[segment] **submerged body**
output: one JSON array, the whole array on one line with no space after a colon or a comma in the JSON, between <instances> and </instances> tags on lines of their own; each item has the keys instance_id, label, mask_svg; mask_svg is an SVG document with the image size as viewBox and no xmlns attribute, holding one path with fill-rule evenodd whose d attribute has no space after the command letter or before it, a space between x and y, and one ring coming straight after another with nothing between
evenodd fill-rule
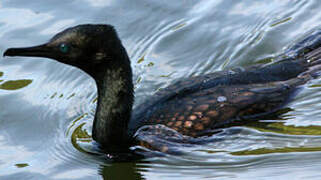
<instances>
[{"instance_id":1,"label":"submerged body","mask_svg":"<svg viewBox=\"0 0 321 180\"><path fill-rule=\"evenodd\" d=\"M228 70L182 80L160 91L153 97L132 111L132 107L134 98L133 91L132 75L129 58L116 33L110 25L79 25L59 33L46 44L29 48L10 48L3 55L10 56L33 56L53 58L63 63L78 67L95 79L98 91L98 103L93 128L93 138L105 149L116 152L139 143L158 150L166 152L170 149L159 138L177 136L182 139L186 137L197 137L212 134L213 130L233 125L237 122L244 122L251 119L259 118L277 111L289 101L299 86L310 80L320 68L320 54L321 32L316 32L291 48L287 51L288 57L273 64Z\"/></svg>"}]
</instances>

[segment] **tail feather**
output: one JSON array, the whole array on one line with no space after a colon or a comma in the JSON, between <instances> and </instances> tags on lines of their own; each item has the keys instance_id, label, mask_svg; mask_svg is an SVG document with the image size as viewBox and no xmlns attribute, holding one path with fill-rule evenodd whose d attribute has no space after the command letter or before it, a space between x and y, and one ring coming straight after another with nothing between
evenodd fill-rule
<instances>
[{"instance_id":1,"label":"tail feather","mask_svg":"<svg viewBox=\"0 0 321 180\"><path fill-rule=\"evenodd\" d=\"M285 53L288 56L292 59L295 59L302 62L300 64L304 66L305 70L297 76L300 77L305 76L307 75L313 77L311 78L316 78L320 76L321 74L321 29L318 29L298 42L287 50Z\"/></svg>"},{"instance_id":2,"label":"tail feather","mask_svg":"<svg viewBox=\"0 0 321 180\"><path fill-rule=\"evenodd\" d=\"M298 59L296 58L300 58L304 57L309 54L311 55L312 52L318 53L314 50L316 50L321 47L321 29L317 29L312 32L307 33L307 35L298 41L294 43L295 44L288 48L287 49L284 54L288 57Z\"/></svg>"},{"instance_id":3,"label":"tail feather","mask_svg":"<svg viewBox=\"0 0 321 180\"><path fill-rule=\"evenodd\" d=\"M297 76L300 77L304 76L309 75L314 78L316 78L320 76L321 74L321 64L317 64L318 65L315 65L308 67L308 69ZM321 61L319 62L320 63L321 63Z\"/></svg>"},{"instance_id":4,"label":"tail feather","mask_svg":"<svg viewBox=\"0 0 321 180\"><path fill-rule=\"evenodd\" d=\"M309 64L310 62L310 66L317 65L315 64L320 64L321 58L321 47L317 47L319 48L315 49L308 53L304 55L304 59L306 59Z\"/></svg>"},{"instance_id":5,"label":"tail feather","mask_svg":"<svg viewBox=\"0 0 321 180\"><path fill-rule=\"evenodd\" d=\"M307 68L307 70L298 75L300 76L298 77L303 76L308 74L314 78L316 78L320 76L321 74L321 47L319 47L313 50L308 53L304 54L304 55L303 59L305 60Z\"/></svg>"}]
</instances>

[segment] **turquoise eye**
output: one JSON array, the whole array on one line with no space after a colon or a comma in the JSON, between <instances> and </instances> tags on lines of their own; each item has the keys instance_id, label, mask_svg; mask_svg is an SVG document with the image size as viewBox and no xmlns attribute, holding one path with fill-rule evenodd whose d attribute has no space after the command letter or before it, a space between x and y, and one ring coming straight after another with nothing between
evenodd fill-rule
<instances>
[{"instance_id":1,"label":"turquoise eye","mask_svg":"<svg viewBox=\"0 0 321 180\"><path fill-rule=\"evenodd\" d=\"M70 50L69 49L68 45L67 45L63 43L60 45L60 51L64 53L66 53Z\"/></svg>"}]
</instances>

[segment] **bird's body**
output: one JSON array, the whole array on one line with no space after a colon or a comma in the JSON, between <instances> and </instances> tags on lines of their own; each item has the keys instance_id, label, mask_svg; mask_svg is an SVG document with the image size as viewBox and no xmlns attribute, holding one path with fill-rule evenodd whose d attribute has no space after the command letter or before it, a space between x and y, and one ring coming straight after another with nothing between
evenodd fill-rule
<instances>
[{"instance_id":1,"label":"bird's body","mask_svg":"<svg viewBox=\"0 0 321 180\"><path fill-rule=\"evenodd\" d=\"M191 137L198 137L210 134L215 129L231 126L236 123L265 116L278 110L288 102L300 86L310 80L320 68L321 51L319 47L321 38L320 32L315 33L291 48L287 51L295 54L271 64L244 68L238 68L190 78L183 79L157 93L145 103L132 110L133 100L134 102L132 76L129 58L116 33L110 25L80 25L64 31L55 36L50 42L40 46L29 48L16 48L8 49L4 55L11 56L36 56L52 58L64 63L78 67L94 78L97 84L98 94L98 103L93 128L93 138L106 149L114 151L125 149L138 142L161 151L167 151L169 147L160 146L157 137L173 136L177 133ZM146 130L140 130L144 125L149 133L155 136L145 139Z\"/></svg>"},{"instance_id":2,"label":"bird's body","mask_svg":"<svg viewBox=\"0 0 321 180\"><path fill-rule=\"evenodd\" d=\"M274 112L287 103L289 99L298 86L303 84L307 81L307 77L297 77L303 70L304 65L300 65L300 61L288 63L288 61L284 61L277 66L273 65L257 68L228 70L202 76L182 80L168 87L157 94L148 103L144 103L134 111L133 122L133 133L140 125L137 126L137 120L142 122L139 124L163 124L187 136L198 137L212 129L233 125L232 122L248 120L255 116L259 117L260 115ZM282 69L288 65L293 66L293 70L297 73L283 75Z\"/></svg>"}]
</instances>

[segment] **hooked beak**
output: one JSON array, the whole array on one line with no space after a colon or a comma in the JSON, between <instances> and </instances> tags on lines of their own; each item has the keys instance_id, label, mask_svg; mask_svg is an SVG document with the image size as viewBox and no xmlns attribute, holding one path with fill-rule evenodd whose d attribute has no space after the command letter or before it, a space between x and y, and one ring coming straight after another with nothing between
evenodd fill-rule
<instances>
[{"instance_id":1,"label":"hooked beak","mask_svg":"<svg viewBox=\"0 0 321 180\"><path fill-rule=\"evenodd\" d=\"M45 44L42 45L30 47L18 48L10 48L5 51L3 55L4 57L7 56L21 56L38 57L51 57L50 54L52 53L52 49L47 46Z\"/></svg>"}]
</instances>

